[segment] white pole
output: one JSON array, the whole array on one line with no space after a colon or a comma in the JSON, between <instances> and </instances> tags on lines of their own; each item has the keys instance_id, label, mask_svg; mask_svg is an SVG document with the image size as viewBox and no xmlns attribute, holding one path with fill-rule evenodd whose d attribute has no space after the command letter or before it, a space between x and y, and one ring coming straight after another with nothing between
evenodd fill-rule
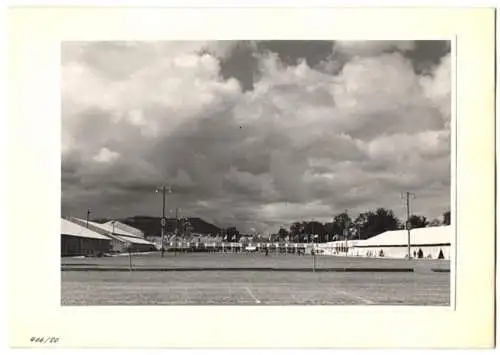
<instances>
[{"instance_id":1,"label":"white pole","mask_svg":"<svg viewBox=\"0 0 500 355\"><path fill-rule=\"evenodd\" d=\"M410 232L411 228L410 221L410 199L415 197L415 195L414 194L410 192L406 192L405 196L402 198L405 198L406 206L406 214L407 220L406 218L405 228L407 232L408 246L407 245L408 251L408 260L412 259L411 252L411 239Z\"/></svg>"}]
</instances>

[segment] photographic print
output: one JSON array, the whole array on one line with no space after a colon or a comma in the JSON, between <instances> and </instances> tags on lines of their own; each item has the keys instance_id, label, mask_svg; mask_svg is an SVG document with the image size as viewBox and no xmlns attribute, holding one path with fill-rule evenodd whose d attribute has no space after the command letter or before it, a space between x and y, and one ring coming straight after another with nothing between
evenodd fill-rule
<instances>
[{"instance_id":1,"label":"photographic print","mask_svg":"<svg viewBox=\"0 0 500 355\"><path fill-rule=\"evenodd\" d=\"M188 8L64 8L18 8L9 10L9 180L8 293L9 343L12 347L69 348L309 349L345 348L488 348L494 346L495 226L495 60L495 12L488 9L360 8Z\"/></svg>"},{"instance_id":2,"label":"photographic print","mask_svg":"<svg viewBox=\"0 0 500 355\"><path fill-rule=\"evenodd\" d=\"M448 40L331 40L293 40L215 41L65 41L61 43L62 130L61 173L61 302L62 306L127 305L389 305L450 306L455 237L451 222L452 106L452 42Z\"/></svg>"}]
</instances>

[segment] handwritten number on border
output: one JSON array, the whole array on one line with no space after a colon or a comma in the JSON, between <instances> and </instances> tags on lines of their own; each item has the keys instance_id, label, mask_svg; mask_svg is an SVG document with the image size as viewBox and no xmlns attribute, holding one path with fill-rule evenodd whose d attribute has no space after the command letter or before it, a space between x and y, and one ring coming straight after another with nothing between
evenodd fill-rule
<instances>
[{"instance_id":1,"label":"handwritten number on border","mask_svg":"<svg viewBox=\"0 0 500 355\"><path fill-rule=\"evenodd\" d=\"M31 337L30 339L31 343L48 344L54 344L59 342L60 338L54 337Z\"/></svg>"}]
</instances>

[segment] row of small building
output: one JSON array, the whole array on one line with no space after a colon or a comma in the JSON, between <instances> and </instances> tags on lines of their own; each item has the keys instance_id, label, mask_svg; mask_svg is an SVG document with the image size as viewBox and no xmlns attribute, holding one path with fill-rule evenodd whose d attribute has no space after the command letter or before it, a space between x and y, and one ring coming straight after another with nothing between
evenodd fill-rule
<instances>
[{"instance_id":1,"label":"row of small building","mask_svg":"<svg viewBox=\"0 0 500 355\"><path fill-rule=\"evenodd\" d=\"M146 239L142 231L117 221L112 221L101 223L71 217L61 219L61 256L96 256L129 251L134 252L148 252L158 250L156 244ZM242 243L222 243L222 249L237 250L282 249L295 251L301 250L308 254L314 250L317 254L372 257L405 258L408 254L408 236L406 230L395 230L386 232L365 240L336 241L316 244L289 243L285 244L265 243L258 243L258 245L239 245ZM450 226L420 228L411 230L410 236L411 256L415 258L450 259L452 234ZM181 248L199 247L199 243L182 243Z\"/></svg>"}]
</instances>

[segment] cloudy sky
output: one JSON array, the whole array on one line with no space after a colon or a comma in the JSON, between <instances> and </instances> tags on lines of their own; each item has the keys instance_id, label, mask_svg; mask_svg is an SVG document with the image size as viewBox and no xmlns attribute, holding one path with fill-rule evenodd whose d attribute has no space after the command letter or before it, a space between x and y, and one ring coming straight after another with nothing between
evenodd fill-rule
<instances>
[{"instance_id":1,"label":"cloudy sky","mask_svg":"<svg viewBox=\"0 0 500 355\"><path fill-rule=\"evenodd\" d=\"M168 209L179 207L184 215L200 217L224 227L234 225L244 232L254 228L264 233L297 219L327 221L346 208L353 214L379 207L391 208L399 216L404 216L404 204L399 195L405 191L416 193L412 211L432 219L450 208L450 127L451 96L450 45L443 41L295 41L189 42L120 42L64 43L62 49L62 211L64 215L84 216L90 207L94 217L158 216L161 212L161 197L153 192L160 183L171 184L173 193L168 196Z\"/></svg>"}]
</instances>

